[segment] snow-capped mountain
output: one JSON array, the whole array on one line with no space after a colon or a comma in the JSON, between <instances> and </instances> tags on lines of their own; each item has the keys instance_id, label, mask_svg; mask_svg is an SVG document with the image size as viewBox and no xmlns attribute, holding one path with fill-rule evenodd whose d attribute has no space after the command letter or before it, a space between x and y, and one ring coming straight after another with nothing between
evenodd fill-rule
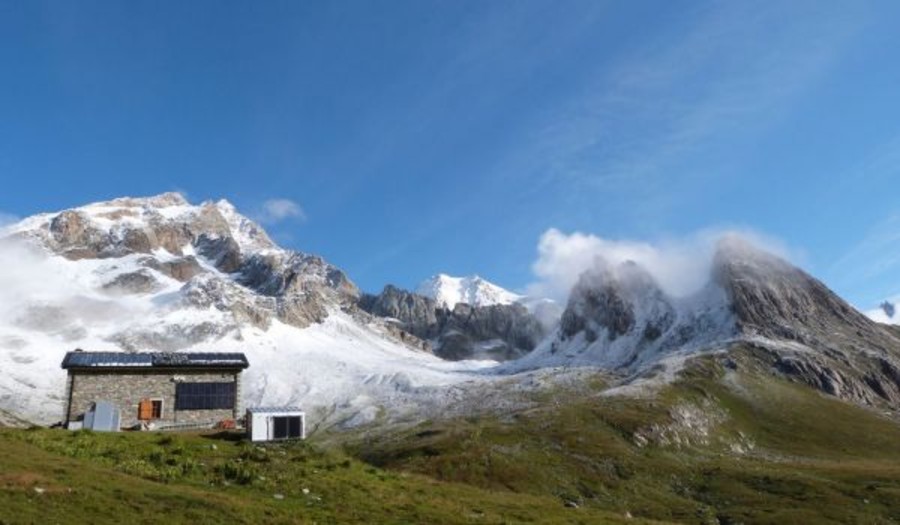
<instances>
[{"instance_id":1,"label":"snow-capped mountain","mask_svg":"<svg viewBox=\"0 0 900 525\"><path fill-rule=\"evenodd\" d=\"M524 299L524 297L507 290L476 275L463 277L455 277L444 274L438 274L422 282L416 289L416 293L434 300L438 305L451 310L459 303L463 303L473 306L507 305Z\"/></svg>"},{"instance_id":2,"label":"snow-capped mountain","mask_svg":"<svg viewBox=\"0 0 900 525\"><path fill-rule=\"evenodd\" d=\"M280 249L263 230L224 201L192 205L179 195L170 193L148 198L124 198L31 217L0 231L0 364L0 408L41 422L59 419L65 375L59 366L64 353L77 347L90 350L169 351L244 351L250 360L245 393L247 403L300 404L331 422L364 422L389 405L394 415L447 395L446 386L479 378L470 372L484 365L476 362L447 362L421 350L422 342L413 337L402 337L387 323L355 308L360 292L342 271L316 256Z\"/></svg>"},{"instance_id":3,"label":"snow-capped mountain","mask_svg":"<svg viewBox=\"0 0 900 525\"><path fill-rule=\"evenodd\" d=\"M554 336L547 339L532 353L516 363L514 367L596 365L612 369L636 370L675 353L692 353L719 347L737 336L736 323L724 290L713 281L693 296L678 298L667 295L647 271L631 260L616 267L598 258L593 268L582 274L573 290Z\"/></svg>"},{"instance_id":4,"label":"snow-capped mountain","mask_svg":"<svg viewBox=\"0 0 900 525\"><path fill-rule=\"evenodd\" d=\"M436 277L414 294L388 287L378 296L363 295L345 273L322 258L280 248L255 224L224 200L193 205L176 193L146 198L124 198L31 217L0 231L0 411L48 423L60 417L65 378L59 362L71 349L146 351L242 351L250 361L244 392L247 404L300 404L321 424L355 425L382 418L429 417L456 405L469 392L495 392L504 383L521 390L530 382L502 375L537 369L549 375L573 366L601 368L622 374L624 382L653 373L662 364L708 352L752 351L759 365L851 401L900 407L900 330L871 321L802 270L734 238L719 244L707 285L694 295L679 298L666 293L646 270L633 262L614 266L601 260L580 277L557 324L549 331L538 323L534 305L548 305L547 301L524 298L477 278ZM494 355L511 360L497 367L495 361L448 361L429 353L425 339L438 340L449 359Z\"/></svg>"},{"instance_id":5,"label":"snow-capped mountain","mask_svg":"<svg viewBox=\"0 0 900 525\"><path fill-rule=\"evenodd\" d=\"M736 348L752 348L762 365L836 396L868 405L887 404L895 408L900 402L900 332L874 322L850 306L819 281L784 260L763 251L738 238L724 238L717 248L708 285L689 297L673 297L665 293L649 273L632 261L614 267L599 258L594 268L583 274L572 292L557 331L525 358L505 365L507 371L552 366L597 365L637 375L665 360L684 358L703 352L726 352Z\"/></svg>"},{"instance_id":6,"label":"snow-capped mountain","mask_svg":"<svg viewBox=\"0 0 900 525\"><path fill-rule=\"evenodd\" d=\"M548 298L526 296L509 291L476 275L464 277L455 277L444 274L438 274L424 281L419 285L414 293L433 300L438 307L442 307L452 311L460 304L464 304L474 307L480 307L519 304L529 311L541 324L545 330L550 331L558 322L564 309L555 301Z\"/></svg>"}]
</instances>

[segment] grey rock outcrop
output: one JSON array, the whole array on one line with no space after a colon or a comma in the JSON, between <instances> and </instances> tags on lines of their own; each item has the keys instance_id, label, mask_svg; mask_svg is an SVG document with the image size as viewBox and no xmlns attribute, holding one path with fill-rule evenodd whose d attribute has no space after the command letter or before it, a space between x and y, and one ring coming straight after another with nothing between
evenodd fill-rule
<instances>
[{"instance_id":1,"label":"grey rock outcrop","mask_svg":"<svg viewBox=\"0 0 900 525\"><path fill-rule=\"evenodd\" d=\"M583 331L588 342L592 342L601 336L613 341L635 329L638 322L642 323L638 328L647 340L655 340L670 328L675 319L675 310L670 301L649 273L631 261L614 268L603 261L597 261L595 267L582 275L572 292L568 305L561 318L560 331L564 338L570 338Z\"/></svg>"},{"instance_id":2,"label":"grey rock outcrop","mask_svg":"<svg viewBox=\"0 0 900 525\"><path fill-rule=\"evenodd\" d=\"M725 289L741 335L745 339L772 352L774 369L832 395L860 403L872 405L886 402L894 406L900 405L900 339L896 330L872 321L807 273L779 258L736 239L721 242L714 262L714 279Z\"/></svg>"},{"instance_id":3,"label":"grey rock outcrop","mask_svg":"<svg viewBox=\"0 0 900 525\"><path fill-rule=\"evenodd\" d=\"M463 303L457 304L453 310L438 306L432 299L387 285L380 295L363 295L359 302L359 308L376 316L396 321L401 328L419 338L431 341L434 353L442 358L454 360L481 358L500 360L514 359L523 355L535 347L545 334L543 326L526 308L517 304L474 307Z\"/></svg>"},{"instance_id":4,"label":"grey rock outcrop","mask_svg":"<svg viewBox=\"0 0 900 525\"><path fill-rule=\"evenodd\" d=\"M359 298L360 293L358 289L341 270L317 256L292 252L272 252L252 255L241 265L237 282L262 295L275 299L277 317L284 322L295 326L302 327L321 322L328 316L329 308L346 308L354 306Z\"/></svg>"},{"instance_id":5,"label":"grey rock outcrop","mask_svg":"<svg viewBox=\"0 0 900 525\"><path fill-rule=\"evenodd\" d=\"M148 270L139 270L134 272L124 273L117 276L111 281L104 284L103 289L108 292L118 294L142 294L154 292L160 289L161 285L157 279Z\"/></svg>"},{"instance_id":6,"label":"grey rock outcrop","mask_svg":"<svg viewBox=\"0 0 900 525\"><path fill-rule=\"evenodd\" d=\"M665 292L650 273L636 263L628 261L614 265L598 257L591 268L582 274L571 292L557 331L519 364L521 368L580 365L613 368L629 373L636 373L672 352L685 350L698 351L715 346L736 333L722 290L713 283L688 297L673 297Z\"/></svg>"},{"instance_id":7,"label":"grey rock outcrop","mask_svg":"<svg viewBox=\"0 0 900 525\"><path fill-rule=\"evenodd\" d=\"M860 404L900 406L900 328L876 323L860 313L813 277L779 257L758 249L739 238L727 237L717 245L709 284L689 297L678 298L667 295L648 273L632 262L613 267L601 260L581 277L572 291L555 338L542 343L536 351L522 360L522 367L577 364L601 365L636 375L672 353L753 348L753 354L774 373L805 383L823 392Z\"/></svg>"},{"instance_id":8,"label":"grey rock outcrop","mask_svg":"<svg viewBox=\"0 0 900 525\"><path fill-rule=\"evenodd\" d=\"M179 305L197 308L215 308L231 317L230 330L245 323L266 329L274 319L301 328L324 321L332 311L354 309L361 293L344 272L317 256L281 249L272 242L261 227L241 215L227 201L211 202L192 207L180 194L170 193L148 198L123 198L49 215L45 223L15 234L16 239L23 240L69 259L111 259L139 255L135 263L127 262L124 266L135 265L138 269L115 275L101 287L110 294L145 294L161 290L167 277L183 283ZM168 347L178 346L178 341L194 341L205 334L214 337L227 331L204 328L187 334L185 327L155 341ZM132 335L118 341L131 347L153 343L155 335ZM419 349L421 341L411 341Z\"/></svg>"},{"instance_id":9,"label":"grey rock outcrop","mask_svg":"<svg viewBox=\"0 0 900 525\"><path fill-rule=\"evenodd\" d=\"M187 256L172 260L163 261L150 257L141 259L140 264L146 267L157 271L164 275L181 282L186 282L205 271L194 256Z\"/></svg>"},{"instance_id":10,"label":"grey rock outcrop","mask_svg":"<svg viewBox=\"0 0 900 525\"><path fill-rule=\"evenodd\" d=\"M545 335L543 325L524 307L518 304L481 306L475 307L460 302L448 315L443 316L441 333L438 339L439 345L435 352L439 356L449 359L489 358L500 361L514 359L524 355L536 346Z\"/></svg>"},{"instance_id":11,"label":"grey rock outcrop","mask_svg":"<svg viewBox=\"0 0 900 525\"><path fill-rule=\"evenodd\" d=\"M423 339L432 339L438 336L440 332L437 313L439 308L433 299L400 289L392 285L387 285L379 295L363 294L360 299L358 307L376 316L396 320L408 331Z\"/></svg>"}]
</instances>

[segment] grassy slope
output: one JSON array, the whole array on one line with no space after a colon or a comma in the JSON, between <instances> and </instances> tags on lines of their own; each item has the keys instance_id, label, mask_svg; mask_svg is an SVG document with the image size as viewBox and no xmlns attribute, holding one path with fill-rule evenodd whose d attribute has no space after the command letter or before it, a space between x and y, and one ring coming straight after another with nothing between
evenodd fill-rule
<instances>
[{"instance_id":1,"label":"grassy slope","mask_svg":"<svg viewBox=\"0 0 900 525\"><path fill-rule=\"evenodd\" d=\"M188 435L71 433L47 430L0 430L0 522L104 521L231 522L508 523L600 523L621 521L627 513L639 518L692 523L891 523L900 521L900 425L876 413L852 406L772 376L757 366L748 351L733 354L736 372L710 357L693 363L679 381L648 399L597 396L591 381L570 389L539 393L540 408L502 416L426 422L414 428L339 437L349 455L329 441L257 447L245 443ZM577 502L580 508L565 508L565 501Z\"/></svg>"},{"instance_id":2,"label":"grassy slope","mask_svg":"<svg viewBox=\"0 0 900 525\"><path fill-rule=\"evenodd\" d=\"M538 409L506 418L428 422L413 429L386 435L357 449L357 453L382 466L493 489L503 489L575 500L589 507L604 508L643 517L693 523L889 523L900 520L900 425L873 412L857 408L756 370L746 355L737 356L739 372L730 372L709 358L693 365L683 379L651 400L600 397L560 392L558 406ZM690 425L672 423L672 413L685 406L696 406L718 415L712 426L689 418ZM635 433L657 436L656 443L638 447ZM666 436L668 444L661 444L658 436Z\"/></svg>"},{"instance_id":3,"label":"grassy slope","mask_svg":"<svg viewBox=\"0 0 900 525\"><path fill-rule=\"evenodd\" d=\"M623 521L622 517L598 509L569 509L547 496L485 491L471 486L437 481L423 476L382 471L334 451L321 451L306 442L256 448L246 443L189 435L75 433L42 429L22 430L0 430L0 523L432 523L613 523Z\"/></svg>"}]
</instances>

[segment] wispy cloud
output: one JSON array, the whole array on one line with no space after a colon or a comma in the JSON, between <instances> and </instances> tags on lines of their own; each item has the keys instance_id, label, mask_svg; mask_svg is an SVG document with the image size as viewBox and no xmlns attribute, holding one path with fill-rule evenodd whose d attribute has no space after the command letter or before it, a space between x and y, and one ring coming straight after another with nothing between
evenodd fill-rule
<instances>
[{"instance_id":1,"label":"wispy cloud","mask_svg":"<svg viewBox=\"0 0 900 525\"><path fill-rule=\"evenodd\" d=\"M862 307L867 307L886 297L900 294L900 279L896 278L900 273L900 212L894 212L873 226L856 245L852 247L828 269L828 273L835 276L841 287L850 290L863 301Z\"/></svg>"},{"instance_id":2,"label":"wispy cloud","mask_svg":"<svg viewBox=\"0 0 900 525\"><path fill-rule=\"evenodd\" d=\"M732 142L743 134L759 133L782 116L793 99L815 84L816 79L839 57L850 37L860 29L866 12L849 4L829 9L801 3L742 4L716 3L713 8L692 11L693 22L683 34L658 37L624 55L617 66L600 68L593 83L564 107L555 109L533 136L529 147L511 153L502 171L512 180L528 172L539 174L525 188L524 193L545 193L548 186L558 188L562 199L576 200L599 195L623 195L631 205L626 212L644 220L655 211L670 209L700 181L725 175L709 145L724 135Z\"/></svg>"},{"instance_id":3,"label":"wispy cloud","mask_svg":"<svg viewBox=\"0 0 900 525\"><path fill-rule=\"evenodd\" d=\"M303 209L299 204L292 200L284 198L268 199L262 205L259 211L255 216L258 221L264 224L271 225L283 222L287 220L294 220L305 221L307 217Z\"/></svg>"},{"instance_id":4,"label":"wispy cloud","mask_svg":"<svg viewBox=\"0 0 900 525\"><path fill-rule=\"evenodd\" d=\"M673 11L671 23L647 31L646 35L608 43L617 51L606 54L600 45L603 23L614 9L602 2L587 3L584 16L561 18L548 25L548 13L529 9L536 4L516 3L513 17L502 8L472 23L453 39L456 56L447 56L429 78L439 79L428 88L403 97L403 107L374 112L363 130L367 143L374 144L364 165L377 167L398 155L407 155L421 137L452 136L452 125L460 120L503 130L492 152L479 160L477 181L467 178L466 195L408 226L406 239L365 260L364 266L375 267L404 256L451 225L477 217L497 221L497 202L505 203L504 232L542 229L551 224L597 225L613 219L620 230L664 231L676 210L688 205L712 183L725 178L738 149L749 149L791 110L791 104L817 86L817 81L836 63L867 18L867 10L854 4L824 4L802 1L786 3L711 2ZM357 177L343 179L340 193L345 199L363 176L376 177L382 170L344 169ZM579 72L553 70L551 65L577 55ZM565 86L541 81L549 71L557 71L573 81ZM531 82L536 86L527 108L512 103ZM457 102L461 93L478 93L466 98L465 113ZM404 131L383 134L385 127Z\"/></svg>"},{"instance_id":5,"label":"wispy cloud","mask_svg":"<svg viewBox=\"0 0 900 525\"><path fill-rule=\"evenodd\" d=\"M851 185L863 182L870 184L880 181L895 179L900 173L900 134L884 143L880 144L871 151L848 176L842 179L844 185Z\"/></svg>"},{"instance_id":6,"label":"wispy cloud","mask_svg":"<svg viewBox=\"0 0 900 525\"><path fill-rule=\"evenodd\" d=\"M889 189L900 174L900 134L870 148L868 154L830 184L827 194L830 200L843 203L844 208L866 205L868 213L859 215L874 217L867 223L863 220L849 226L850 230L859 232L860 236L853 238L841 256L825 267L826 276L842 291L856 300L861 308L869 308L886 298L900 295L900 209L888 202L886 207L879 208L880 196Z\"/></svg>"}]
</instances>

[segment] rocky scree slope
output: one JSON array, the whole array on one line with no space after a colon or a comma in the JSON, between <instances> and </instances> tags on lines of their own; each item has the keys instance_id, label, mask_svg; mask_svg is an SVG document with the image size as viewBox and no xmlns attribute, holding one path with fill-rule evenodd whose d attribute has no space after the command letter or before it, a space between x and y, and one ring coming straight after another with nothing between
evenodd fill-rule
<instances>
[{"instance_id":1,"label":"rocky scree slope","mask_svg":"<svg viewBox=\"0 0 900 525\"><path fill-rule=\"evenodd\" d=\"M491 304L476 306L463 302L456 302L452 308L429 297L406 291L388 284L379 295L363 294L359 303L360 308L374 315L392 320L403 330L421 339L429 341L435 354L445 359L455 360L468 359L488 359L503 361L518 358L533 350L545 335L545 329L535 316L523 306L514 302L506 304Z\"/></svg>"}]
</instances>

